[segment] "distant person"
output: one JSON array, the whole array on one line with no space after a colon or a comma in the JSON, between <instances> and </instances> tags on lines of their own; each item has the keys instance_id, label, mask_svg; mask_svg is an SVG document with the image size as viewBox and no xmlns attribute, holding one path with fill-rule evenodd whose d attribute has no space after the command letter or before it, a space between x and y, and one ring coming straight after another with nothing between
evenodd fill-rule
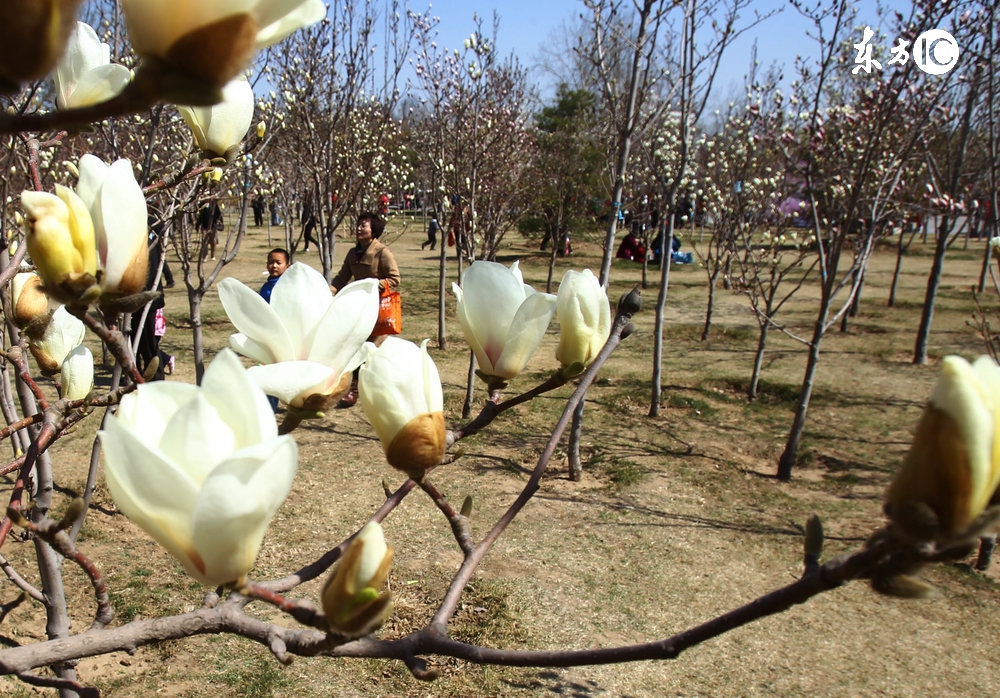
<instances>
[{"instance_id":1,"label":"distant person","mask_svg":"<svg viewBox=\"0 0 1000 698\"><path fill-rule=\"evenodd\" d=\"M265 203L263 196L258 193L252 200L251 206L253 211L254 223L255 227L262 227L264 219Z\"/></svg>"},{"instance_id":2,"label":"distant person","mask_svg":"<svg viewBox=\"0 0 1000 698\"><path fill-rule=\"evenodd\" d=\"M146 370L155 359L159 361L149 380L164 380L165 374L173 373L174 357L167 354L160 349L161 340L165 333L166 325L164 312L165 302L163 293L164 281L167 288L174 287L174 279L168 264L163 264L162 273L159 280L155 279L160 270L163 249L164 225L157 215L151 212L147 218L148 231L149 261L145 289L150 290L156 290L160 292L159 296L150 302L144 321L140 327L144 309L138 310L131 315L131 329L133 338L138 337L136 348L136 366L140 374L145 375Z\"/></svg>"},{"instance_id":3,"label":"distant person","mask_svg":"<svg viewBox=\"0 0 1000 698\"><path fill-rule=\"evenodd\" d=\"M224 224L223 214L218 203L213 200L202 205L199 211L197 221L197 229L202 235L202 261L210 255L212 260L216 260L216 250L219 232L223 230Z\"/></svg>"},{"instance_id":4,"label":"distant person","mask_svg":"<svg viewBox=\"0 0 1000 698\"><path fill-rule=\"evenodd\" d=\"M425 249L428 244L431 250L435 250L438 231L441 229L436 214L433 214L427 228L427 240L421 244L421 250Z\"/></svg>"},{"instance_id":5,"label":"distant person","mask_svg":"<svg viewBox=\"0 0 1000 698\"><path fill-rule=\"evenodd\" d=\"M630 230L623 239L616 253L616 258L637 262L642 262L645 257L646 251L644 246L634 230Z\"/></svg>"},{"instance_id":6,"label":"distant person","mask_svg":"<svg viewBox=\"0 0 1000 698\"><path fill-rule=\"evenodd\" d=\"M301 219L303 226L304 247L303 252L309 251L310 241L319 250L319 241L315 238L314 233L317 223L316 217L312 203L311 197L306 197L302 206Z\"/></svg>"},{"instance_id":7,"label":"distant person","mask_svg":"<svg viewBox=\"0 0 1000 698\"><path fill-rule=\"evenodd\" d=\"M274 248L268 254L266 264L268 278L261 287L259 293L268 303L270 302L271 294L274 287L289 265L289 253L283 248Z\"/></svg>"},{"instance_id":8,"label":"distant person","mask_svg":"<svg viewBox=\"0 0 1000 698\"><path fill-rule=\"evenodd\" d=\"M275 286L283 274L288 268L290 260L288 252L283 248L274 248L268 254L266 262L266 266L268 278L260 288L259 293L264 300L270 303L271 295ZM268 395L268 400L273 412L277 412L279 401L277 397Z\"/></svg>"},{"instance_id":9,"label":"distant person","mask_svg":"<svg viewBox=\"0 0 1000 698\"><path fill-rule=\"evenodd\" d=\"M378 278L380 294L397 289L401 278L398 266L391 251L378 240L385 228L385 221L375 213L366 212L359 215L355 228L356 246L348 251L341 269L331 282L334 291L339 292L352 279ZM358 371L355 370L353 380L349 391L338 404L337 408L347 408L355 405L358 398ZM375 337L374 342L379 345L385 337Z\"/></svg>"}]
</instances>

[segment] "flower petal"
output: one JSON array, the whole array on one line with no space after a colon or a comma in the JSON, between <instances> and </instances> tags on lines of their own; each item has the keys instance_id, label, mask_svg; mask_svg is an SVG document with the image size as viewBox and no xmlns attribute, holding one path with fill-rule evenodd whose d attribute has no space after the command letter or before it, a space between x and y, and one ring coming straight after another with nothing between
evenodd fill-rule
<instances>
[{"instance_id":1,"label":"flower petal","mask_svg":"<svg viewBox=\"0 0 1000 698\"><path fill-rule=\"evenodd\" d=\"M197 496L197 486L186 473L156 450L149 448L144 440L116 419L107 419L104 429L99 433L104 451L105 474L109 490L118 507L127 517L183 563L188 572L193 574L197 571L191 562L190 554L193 550L190 534L190 510Z\"/></svg>"},{"instance_id":2,"label":"flower petal","mask_svg":"<svg viewBox=\"0 0 1000 698\"><path fill-rule=\"evenodd\" d=\"M332 389L340 375L324 364L308 361L289 361L266 365L255 366L248 369L249 377L268 395L273 395L286 404L291 404L297 397Z\"/></svg>"},{"instance_id":3,"label":"flower petal","mask_svg":"<svg viewBox=\"0 0 1000 698\"><path fill-rule=\"evenodd\" d=\"M333 301L333 296L329 286L322 274L306 264L294 263L282 274L280 282L273 288L270 304L275 314L283 324L293 347L294 354L280 360L310 359L309 350L313 343L317 327Z\"/></svg>"},{"instance_id":4,"label":"flower petal","mask_svg":"<svg viewBox=\"0 0 1000 698\"><path fill-rule=\"evenodd\" d=\"M230 320L236 328L258 346L266 347L270 355L269 362L290 361L295 359L295 349L283 322L275 311L259 294L233 278L225 278L218 285L219 298ZM253 356L257 361L262 359L258 356Z\"/></svg>"},{"instance_id":5,"label":"flower petal","mask_svg":"<svg viewBox=\"0 0 1000 698\"><path fill-rule=\"evenodd\" d=\"M216 410L208 401L203 391L199 391L193 399L182 405L170 418L157 445L165 457L178 464L197 463L201 475L194 471L190 473L197 484L201 484L208 472L235 450L236 440L232 426L224 421Z\"/></svg>"},{"instance_id":6,"label":"flower petal","mask_svg":"<svg viewBox=\"0 0 1000 698\"><path fill-rule=\"evenodd\" d=\"M192 536L195 547L206 564L206 578L218 584L234 581L248 571L255 561L264 533L275 513L287 496L296 472L298 455L295 441L289 436L283 436L235 453L211 472L198 495L192 518Z\"/></svg>"},{"instance_id":7,"label":"flower petal","mask_svg":"<svg viewBox=\"0 0 1000 698\"><path fill-rule=\"evenodd\" d=\"M277 437L277 428L271 408L263 391L252 381L235 353L228 349L223 349L216 357L205 372L201 387L205 397L216 410L221 418L233 430L235 451Z\"/></svg>"},{"instance_id":8,"label":"flower petal","mask_svg":"<svg viewBox=\"0 0 1000 698\"><path fill-rule=\"evenodd\" d=\"M495 366L494 375L505 378L513 378L523 370L540 343L555 311L556 296L545 293L535 293L526 299L518 309L510 327L510 331L503 345L503 351Z\"/></svg>"},{"instance_id":9,"label":"flower petal","mask_svg":"<svg viewBox=\"0 0 1000 698\"><path fill-rule=\"evenodd\" d=\"M317 325L308 358L327 365L334 369L343 372L355 357L374 327L379 313L378 279L365 279L348 284L336 296Z\"/></svg>"}]
</instances>

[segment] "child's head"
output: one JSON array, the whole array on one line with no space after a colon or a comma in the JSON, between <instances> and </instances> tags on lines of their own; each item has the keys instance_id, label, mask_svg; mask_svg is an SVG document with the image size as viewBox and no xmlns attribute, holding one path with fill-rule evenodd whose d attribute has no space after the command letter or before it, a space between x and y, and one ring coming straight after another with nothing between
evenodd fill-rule
<instances>
[{"instance_id":1,"label":"child's head","mask_svg":"<svg viewBox=\"0 0 1000 698\"><path fill-rule=\"evenodd\" d=\"M287 269L289 265L289 253L283 248L274 248L268 253L266 266L270 278L280 277Z\"/></svg>"}]
</instances>

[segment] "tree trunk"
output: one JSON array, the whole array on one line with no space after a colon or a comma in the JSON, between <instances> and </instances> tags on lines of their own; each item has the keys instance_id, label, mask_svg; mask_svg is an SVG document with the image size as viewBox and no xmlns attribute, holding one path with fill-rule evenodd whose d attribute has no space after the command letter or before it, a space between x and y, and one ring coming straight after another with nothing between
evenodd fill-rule
<instances>
[{"instance_id":1,"label":"tree trunk","mask_svg":"<svg viewBox=\"0 0 1000 698\"><path fill-rule=\"evenodd\" d=\"M189 287L188 294L190 317L192 332L192 341L193 357L196 374L196 383L200 386L205 371L204 358L203 327L202 328L201 308L203 297L199 290Z\"/></svg>"},{"instance_id":2,"label":"tree trunk","mask_svg":"<svg viewBox=\"0 0 1000 698\"><path fill-rule=\"evenodd\" d=\"M467 383L466 396L463 405L462 418L466 420L470 418L473 405L476 374L475 372L476 366L475 354L470 349L469 356L469 366L467 376Z\"/></svg>"},{"instance_id":3,"label":"tree trunk","mask_svg":"<svg viewBox=\"0 0 1000 698\"><path fill-rule=\"evenodd\" d=\"M981 294L985 292L987 277L992 254L992 247L990 243L990 232L987 225L984 225L984 235L986 238L986 242L983 255L983 260L977 286L977 292Z\"/></svg>"},{"instance_id":4,"label":"tree trunk","mask_svg":"<svg viewBox=\"0 0 1000 698\"><path fill-rule=\"evenodd\" d=\"M447 233L442 229L438 231L440 239L439 276L438 301L438 348L443 351L447 349L446 326L446 305L447 283Z\"/></svg>"},{"instance_id":5,"label":"tree trunk","mask_svg":"<svg viewBox=\"0 0 1000 698\"><path fill-rule=\"evenodd\" d=\"M749 383L747 395L749 401L753 401L757 398L759 382L767 341L770 326L770 322L766 321L761 325L751 378Z\"/></svg>"},{"instance_id":6,"label":"tree trunk","mask_svg":"<svg viewBox=\"0 0 1000 698\"><path fill-rule=\"evenodd\" d=\"M905 249L903 239L905 233L901 232L898 245L895 265L889 293L888 303L888 307L893 308L895 303L896 293L901 272L901 268L902 260Z\"/></svg>"},{"instance_id":7,"label":"tree trunk","mask_svg":"<svg viewBox=\"0 0 1000 698\"><path fill-rule=\"evenodd\" d=\"M665 255L667 262L662 266L660 286L655 311L653 369L651 383L651 400L649 412L650 417L658 417L661 398L662 384L662 367L664 312L668 288L669 276L672 258ZM672 245L674 224L672 215L668 224L667 233L664 237L664 250L670 250Z\"/></svg>"},{"instance_id":8,"label":"tree trunk","mask_svg":"<svg viewBox=\"0 0 1000 698\"><path fill-rule=\"evenodd\" d=\"M778 479L786 481L791 479L792 470L796 463L803 433L819 360L820 348L821 341L824 334L824 327L829 310L830 299L824 298L819 318L816 323L809 350L807 364L792 426L788 436L785 448L779 459L777 474Z\"/></svg>"},{"instance_id":9,"label":"tree trunk","mask_svg":"<svg viewBox=\"0 0 1000 698\"><path fill-rule=\"evenodd\" d=\"M570 430L568 459L569 469L569 478L571 481L578 482L582 479L582 463L579 448L579 444L582 434L583 409L584 409L585 400L581 399L574 411Z\"/></svg>"},{"instance_id":10,"label":"tree trunk","mask_svg":"<svg viewBox=\"0 0 1000 698\"><path fill-rule=\"evenodd\" d=\"M985 535L980 537L980 548L975 565L975 569L979 571L984 571L988 569L991 563L993 553L995 549L997 534L993 534Z\"/></svg>"},{"instance_id":11,"label":"tree trunk","mask_svg":"<svg viewBox=\"0 0 1000 698\"><path fill-rule=\"evenodd\" d=\"M703 331L700 338L702 342L706 341L709 336L712 324L715 298L717 285L717 279L721 269L717 268L709 277L707 305Z\"/></svg>"},{"instance_id":12,"label":"tree trunk","mask_svg":"<svg viewBox=\"0 0 1000 698\"><path fill-rule=\"evenodd\" d=\"M919 365L925 364L927 360L927 348L937 292L940 285L944 259L947 247L949 225L946 219L937 230L935 250L931 269L929 273L920 323L915 344L913 363Z\"/></svg>"}]
</instances>

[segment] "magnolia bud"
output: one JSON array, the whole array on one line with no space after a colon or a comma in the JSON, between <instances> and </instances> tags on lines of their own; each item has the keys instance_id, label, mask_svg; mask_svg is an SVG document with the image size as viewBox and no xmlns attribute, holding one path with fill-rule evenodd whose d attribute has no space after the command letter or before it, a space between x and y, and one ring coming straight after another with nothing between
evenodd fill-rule
<instances>
[{"instance_id":1,"label":"magnolia bud","mask_svg":"<svg viewBox=\"0 0 1000 698\"><path fill-rule=\"evenodd\" d=\"M76 10L81 0L4 0L0 5L0 90L13 91L20 83L44 77L51 71L62 54L70 32L74 26Z\"/></svg>"},{"instance_id":2,"label":"magnolia bud","mask_svg":"<svg viewBox=\"0 0 1000 698\"><path fill-rule=\"evenodd\" d=\"M386 545L382 527L377 522L368 522L351 542L321 592L322 606L330 629L351 637L358 637L369 634L381 626L392 611L392 601L390 592L378 593L389 573L394 550Z\"/></svg>"},{"instance_id":3,"label":"magnolia bud","mask_svg":"<svg viewBox=\"0 0 1000 698\"><path fill-rule=\"evenodd\" d=\"M48 313L48 299L44 292L40 277L32 272L23 272L15 275L11 285L14 310L13 315L15 321L19 327L24 328L37 318Z\"/></svg>"},{"instance_id":4,"label":"magnolia bud","mask_svg":"<svg viewBox=\"0 0 1000 698\"><path fill-rule=\"evenodd\" d=\"M76 400L86 398L94 386L94 364L92 352L84 345L77 345L65 358L61 367L61 376L62 398L69 400Z\"/></svg>"}]
</instances>

